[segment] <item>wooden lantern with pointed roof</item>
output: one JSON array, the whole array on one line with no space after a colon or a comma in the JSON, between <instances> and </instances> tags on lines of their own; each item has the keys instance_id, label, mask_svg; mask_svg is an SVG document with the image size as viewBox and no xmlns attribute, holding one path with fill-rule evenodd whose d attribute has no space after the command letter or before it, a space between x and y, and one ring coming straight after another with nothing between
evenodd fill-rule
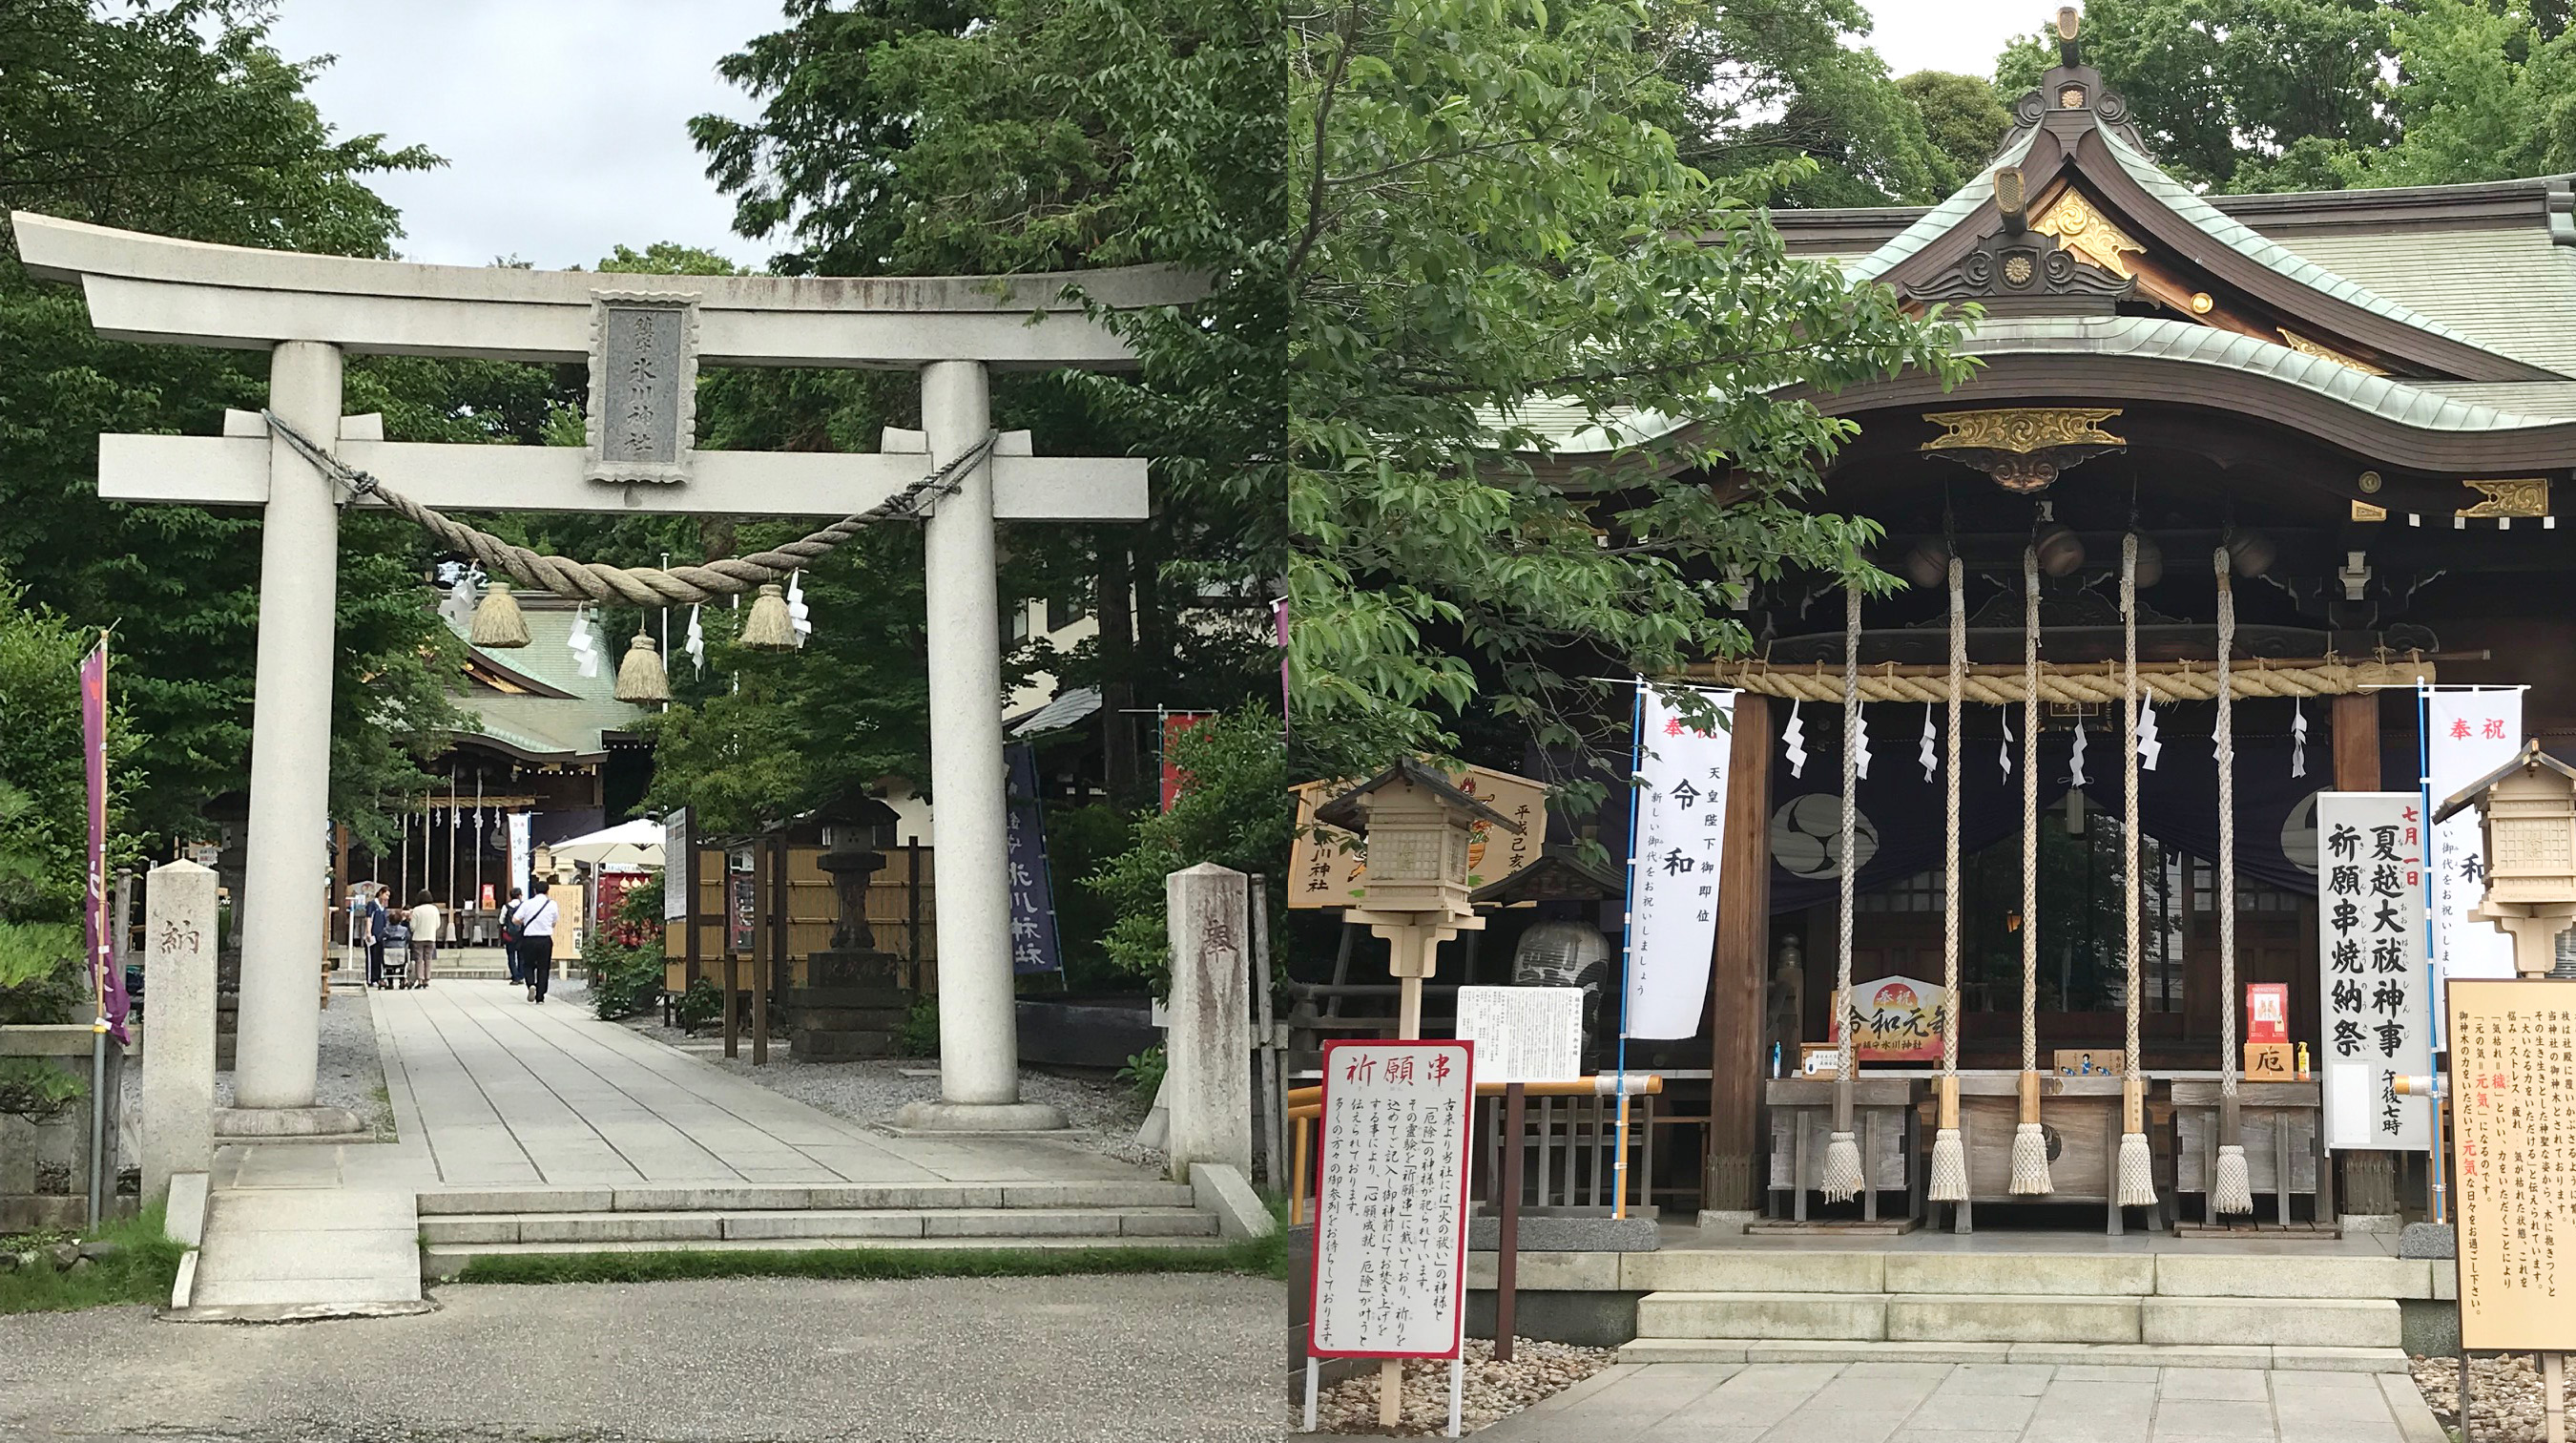
<instances>
[{"instance_id":1,"label":"wooden lantern with pointed roof","mask_svg":"<svg viewBox=\"0 0 2576 1443\"><path fill-rule=\"evenodd\" d=\"M2514 938L2516 971L2523 976L2547 975L2555 964L2557 935L2576 920L2576 768L2544 752L2534 738L2506 764L2448 799L2434 818L2436 825L2472 804L2478 808L2486 858L2484 899L2474 913Z\"/></svg>"},{"instance_id":2,"label":"wooden lantern with pointed roof","mask_svg":"<svg viewBox=\"0 0 2576 1443\"><path fill-rule=\"evenodd\" d=\"M1365 835L1366 866L1359 904L1368 912L1434 914L1458 918L1473 915L1468 880L1470 832L1480 821L1517 833L1522 827L1450 782L1437 768L1408 757L1317 810L1316 820Z\"/></svg>"}]
</instances>

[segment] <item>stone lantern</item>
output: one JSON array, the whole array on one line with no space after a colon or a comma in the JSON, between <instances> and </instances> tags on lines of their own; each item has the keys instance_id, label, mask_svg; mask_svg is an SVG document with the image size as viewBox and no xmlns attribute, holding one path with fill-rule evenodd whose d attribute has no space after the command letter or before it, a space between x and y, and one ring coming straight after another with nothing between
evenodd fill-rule
<instances>
[{"instance_id":1,"label":"stone lantern","mask_svg":"<svg viewBox=\"0 0 2576 1443\"><path fill-rule=\"evenodd\" d=\"M1480 930L1484 924L1469 899L1468 862L1471 831L1479 822L1519 833L1520 825L1472 797L1431 765L1409 757L1318 809L1315 820L1364 835L1366 868L1359 907L1345 913L1346 921L1367 923L1391 944L1390 967L1400 986L1399 1037L1419 1037L1421 983L1435 972L1437 945L1464 930Z\"/></svg>"},{"instance_id":2,"label":"stone lantern","mask_svg":"<svg viewBox=\"0 0 2576 1443\"><path fill-rule=\"evenodd\" d=\"M2436 825L2474 803L2479 812L2485 851L2484 899L2472 915L2492 923L2513 938L2516 972L2527 977L2548 975L2555 963L2555 937L2576 920L2576 768L2545 753L2534 739L2507 764L2449 798L2434 818Z\"/></svg>"},{"instance_id":3,"label":"stone lantern","mask_svg":"<svg viewBox=\"0 0 2576 1443\"><path fill-rule=\"evenodd\" d=\"M856 795L795 823L792 830L818 825L820 849L814 862L832 881L836 913L828 946L814 950L808 959L806 985L789 991L791 1055L800 1059L827 1060L895 1055L899 1035L917 995L905 959L879 948L865 910L871 877L885 866L885 852L895 845L897 813L879 799Z\"/></svg>"}]
</instances>

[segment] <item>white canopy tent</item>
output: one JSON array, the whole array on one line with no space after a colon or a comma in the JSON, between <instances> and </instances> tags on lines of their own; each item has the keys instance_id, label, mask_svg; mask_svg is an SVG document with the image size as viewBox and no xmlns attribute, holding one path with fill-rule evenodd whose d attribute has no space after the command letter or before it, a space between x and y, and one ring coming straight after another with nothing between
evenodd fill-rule
<instances>
[{"instance_id":1,"label":"white canopy tent","mask_svg":"<svg viewBox=\"0 0 2576 1443\"><path fill-rule=\"evenodd\" d=\"M549 856L558 864L574 862L598 866L661 867L664 863L663 827L657 820L639 819L548 845Z\"/></svg>"}]
</instances>

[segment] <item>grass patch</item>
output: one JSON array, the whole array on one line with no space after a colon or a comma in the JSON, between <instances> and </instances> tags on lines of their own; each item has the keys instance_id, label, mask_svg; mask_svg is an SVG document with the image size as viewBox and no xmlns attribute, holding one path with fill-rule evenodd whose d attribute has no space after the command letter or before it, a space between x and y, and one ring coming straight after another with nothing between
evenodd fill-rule
<instances>
[{"instance_id":1,"label":"grass patch","mask_svg":"<svg viewBox=\"0 0 2576 1443\"><path fill-rule=\"evenodd\" d=\"M1027 1277L1150 1273L1241 1273L1284 1280L1287 1260L1284 1236L1274 1232L1269 1237L1236 1241L1222 1247L1110 1246L1063 1249L969 1248L935 1250L845 1249L705 1251L682 1250L575 1255L496 1255L472 1259L454 1281L466 1283L623 1283L754 1276L866 1280L972 1277Z\"/></svg>"},{"instance_id":2,"label":"grass patch","mask_svg":"<svg viewBox=\"0 0 2576 1443\"><path fill-rule=\"evenodd\" d=\"M115 1255L95 1260L77 1272L19 1270L0 1274L0 1314L61 1311L120 1304L166 1305L186 1246L166 1237L163 1206L157 1203L135 1217L113 1220L74 1235L78 1240L111 1241L121 1246ZM0 1251L24 1251L31 1243L8 1237L0 1240ZM74 1240L46 1235L47 1242Z\"/></svg>"}]
</instances>

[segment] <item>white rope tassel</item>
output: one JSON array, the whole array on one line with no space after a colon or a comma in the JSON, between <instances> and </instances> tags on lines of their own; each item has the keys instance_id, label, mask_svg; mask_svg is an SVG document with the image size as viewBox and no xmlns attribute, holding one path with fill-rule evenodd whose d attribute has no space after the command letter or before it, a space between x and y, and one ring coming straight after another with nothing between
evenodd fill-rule
<instances>
[{"instance_id":1,"label":"white rope tassel","mask_svg":"<svg viewBox=\"0 0 2576 1443\"><path fill-rule=\"evenodd\" d=\"M2236 905L2233 788L2231 658L2235 629L2231 556L2223 543L2215 552L2218 648L2215 736L2218 779L2218 889L2222 1039L2222 1088L2219 1154L2212 1183L2211 1205L2219 1215L2250 1214L2254 1208L2242 1142L2238 1095L2237 996L2235 942Z\"/></svg>"},{"instance_id":2,"label":"white rope tassel","mask_svg":"<svg viewBox=\"0 0 2576 1443\"><path fill-rule=\"evenodd\" d=\"M2123 538L2120 596L2124 650L2123 720L2126 729L2123 826L2126 1019L2123 1124L2117 1168L2118 1204L2147 1207L2155 1205L2152 1160L2136 1104L2141 1074L2141 1013L2142 991L2139 757L2136 743L2137 705L2136 577L2138 537L2133 530Z\"/></svg>"},{"instance_id":3,"label":"white rope tassel","mask_svg":"<svg viewBox=\"0 0 2576 1443\"><path fill-rule=\"evenodd\" d=\"M1840 820L1839 917L1837 984L1833 1004L1837 1011L1838 1046L1834 1121L1821 1171L1820 1189L1827 1201L1842 1202L1857 1196L1863 1185L1858 1147L1852 1124L1855 1048L1851 1018L1855 897L1856 787L1860 744L1857 653L1861 616L1861 596L1856 583L1847 584L1844 671L1844 725L1842 729L1842 806Z\"/></svg>"},{"instance_id":4,"label":"white rope tassel","mask_svg":"<svg viewBox=\"0 0 2576 1443\"><path fill-rule=\"evenodd\" d=\"M2022 1111L2013 1146L2009 1192L2019 1195L2053 1194L2044 1133L2036 1111L2036 1023L2035 1000L2039 944L2038 921L2038 842L2037 787L2040 722L2038 688L2040 628L2039 572L2035 548L2026 548L2023 569L2025 592L2025 685L2022 709L2022 908L2021 931L2022 975L2021 1013Z\"/></svg>"},{"instance_id":5,"label":"white rope tassel","mask_svg":"<svg viewBox=\"0 0 2576 1443\"><path fill-rule=\"evenodd\" d=\"M1964 566L1954 554L1948 566L1949 599L1950 683L1947 701L1947 747L1944 876L1944 945L1941 1107L1926 1196L1933 1202L1965 1202L1969 1195L1963 1143L1956 1122L1959 1009L1961 848L1961 679L1965 673ZM1926 765L1930 765L1930 738L1926 735ZM1927 707L1926 732L1932 723Z\"/></svg>"}]
</instances>

